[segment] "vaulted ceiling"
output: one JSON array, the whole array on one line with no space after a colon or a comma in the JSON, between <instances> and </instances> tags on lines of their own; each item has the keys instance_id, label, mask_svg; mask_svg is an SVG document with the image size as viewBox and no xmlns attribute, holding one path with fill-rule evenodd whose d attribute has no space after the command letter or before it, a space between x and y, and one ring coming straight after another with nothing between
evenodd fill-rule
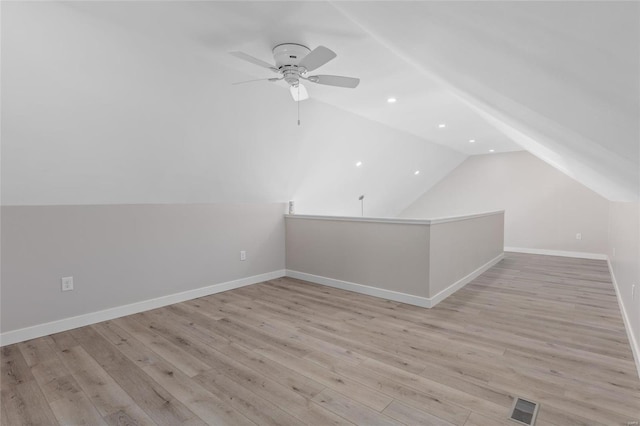
<instances>
[{"instance_id":1,"label":"vaulted ceiling","mask_svg":"<svg viewBox=\"0 0 640 426\"><path fill-rule=\"evenodd\" d=\"M87 204L120 203L299 201L299 210L316 213L358 214L357 196L366 192L372 215L395 215L469 156L525 149L611 200L637 200L639 183L640 3L634 2L82 2L2 3L2 204ZM339 55L317 72L360 77L361 85L354 90L307 84L311 99L300 103L301 126L297 126L297 106L282 83L261 82L233 85L237 81L273 76L269 71L234 58L227 52L240 50L271 63L271 47L285 42L327 46Z\"/></svg>"}]
</instances>

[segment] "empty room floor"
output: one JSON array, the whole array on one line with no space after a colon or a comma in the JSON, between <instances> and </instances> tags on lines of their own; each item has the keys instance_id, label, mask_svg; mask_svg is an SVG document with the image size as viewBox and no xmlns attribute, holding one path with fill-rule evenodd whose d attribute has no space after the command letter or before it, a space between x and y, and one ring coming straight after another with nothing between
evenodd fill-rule
<instances>
[{"instance_id":1,"label":"empty room floor","mask_svg":"<svg viewBox=\"0 0 640 426\"><path fill-rule=\"evenodd\" d=\"M606 263L602 261L507 253L504 260L433 309L425 309L291 279L283 278L17 344L2 348L2 424L123 425L286 425L290 424L429 425L514 425L507 419L515 395L540 403L537 425L621 425L640 420L640 384Z\"/></svg>"}]
</instances>

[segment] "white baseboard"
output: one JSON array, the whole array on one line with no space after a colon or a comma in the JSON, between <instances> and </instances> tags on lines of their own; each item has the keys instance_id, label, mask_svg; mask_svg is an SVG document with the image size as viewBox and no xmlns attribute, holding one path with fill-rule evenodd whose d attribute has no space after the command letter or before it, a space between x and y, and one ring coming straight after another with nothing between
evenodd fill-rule
<instances>
[{"instance_id":1,"label":"white baseboard","mask_svg":"<svg viewBox=\"0 0 640 426\"><path fill-rule=\"evenodd\" d=\"M527 248L509 247L505 247L504 250L506 252L511 252L533 254L556 256L588 259L601 260L607 260L608 256L605 254L595 253L581 252L567 251Z\"/></svg>"},{"instance_id":2,"label":"white baseboard","mask_svg":"<svg viewBox=\"0 0 640 426\"><path fill-rule=\"evenodd\" d=\"M173 294L94 312L11 331L0 334L0 347L68 330L153 309L205 296L238 288L285 276L285 269L257 275Z\"/></svg>"},{"instance_id":3,"label":"white baseboard","mask_svg":"<svg viewBox=\"0 0 640 426\"><path fill-rule=\"evenodd\" d=\"M306 273L287 269L286 276L315 283L345 290L413 305L428 308L432 308L447 297L467 284L498 262L505 256L502 252L500 255L475 270L471 273L454 283L431 298L413 295L366 285Z\"/></svg>"},{"instance_id":4,"label":"white baseboard","mask_svg":"<svg viewBox=\"0 0 640 426\"><path fill-rule=\"evenodd\" d=\"M624 305L622 301L621 295L615 276L613 268L609 259L607 261L613 284L616 294L619 306L624 323L627 335L632 351L638 375L640 379L640 347L632 331L631 326L630 320L628 316Z\"/></svg>"},{"instance_id":5,"label":"white baseboard","mask_svg":"<svg viewBox=\"0 0 640 426\"><path fill-rule=\"evenodd\" d=\"M462 278L449 286L430 298L432 308L443 300L462 288L469 283L496 264L504 258L504 253L500 253L499 255Z\"/></svg>"},{"instance_id":6,"label":"white baseboard","mask_svg":"<svg viewBox=\"0 0 640 426\"><path fill-rule=\"evenodd\" d=\"M431 308L431 303L429 298L379 288L361 284L315 275L287 269L286 276L327 286L386 299L423 307Z\"/></svg>"}]
</instances>

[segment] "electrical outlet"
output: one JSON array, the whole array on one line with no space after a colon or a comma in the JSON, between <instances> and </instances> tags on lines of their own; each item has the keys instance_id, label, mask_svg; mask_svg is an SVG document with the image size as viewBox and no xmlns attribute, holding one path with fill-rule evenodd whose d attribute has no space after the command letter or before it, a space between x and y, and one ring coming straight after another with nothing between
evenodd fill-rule
<instances>
[{"instance_id":1,"label":"electrical outlet","mask_svg":"<svg viewBox=\"0 0 640 426\"><path fill-rule=\"evenodd\" d=\"M74 289L73 277L62 277L61 280L61 290L62 292L75 290Z\"/></svg>"},{"instance_id":2,"label":"electrical outlet","mask_svg":"<svg viewBox=\"0 0 640 426\"><path fill-rule=\"evenodd\" d=\"M582 235L581 233L577 233L576 236L576 240L582 240Z\"/></svg>"},{"instance_id":3,"label":"electrical outlet","mask_svg":"<svg viewBox=\"0 0 640 426\"><path fill-rule=\"evenodd\" d=\"M612 257L615 257L616 255L616 249L614 248L612 248Z\"/></svg>"},{"instance_id":4,"label":"electrical outlet","mask_svg":"<svg viewBox=\"0 0 640 426\"><path fill-rule=\"evenodd\" d=\"M242 261L246 261L246 251L242 250L244 251L240 251L240 260Z\"/></svg>"},{"instance_id":5,"label":"electrical outlet","mask_svg":"<svg viewBox=\"0 0 640 426\"><path fill-rule=\"evenodd\" d=\"M632 285L631 291L632 295L632 300L635 300L635 291L636 285L634 285L636 284Z\"/></svg>"}]
</instances>

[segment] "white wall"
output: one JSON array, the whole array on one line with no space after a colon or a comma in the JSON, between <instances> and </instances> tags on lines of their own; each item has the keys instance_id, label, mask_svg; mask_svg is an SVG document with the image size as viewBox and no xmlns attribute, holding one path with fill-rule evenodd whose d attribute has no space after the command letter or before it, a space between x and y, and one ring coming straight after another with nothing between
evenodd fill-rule
<instances>
[{"instance_id":1,"label":"white wall","mask_svg":"<svg viewBox=\"0 0 640 426\"><path fill-rule=\"evenodd\" d=\"M553 250L607 254L609 201L525 151L470 157L443 179L426 192L401 213L399 217L420 218L467 214L482 211L505 210L505 247ZM576 240L576 233L582 233L582 240Z\"/></svg>"},{"instance_id":2,"label":"white wall","mask_svg":"<svg viewBox=\"0 0 640 426\"><path fill-rule=\"evenodd\" d=\"M283 202L296 199L300 213L359 214L358 196L366 192L368 215L393 216L465 158L463 154L318 101L317 92L347 90L318 86L309 89L312 99L300 103L301 126L297 125L297 106L284 86L267 82L239 85L231 83L254 78L231 67L239 60L227 54L233 43L212 46L190 37L195 30L182 20L194 18L194 7L204 7L204 15L226 10L224 4L197 5L114 3L85 4L56 2L2 3L2 205ZM185 26L185 33L147 20L145 10ZM363 161L363 167L355 168L356 161ZM215 31L209 22L204 28ZM358 90L347 92L358 97Z\"/></svg>"},{"instance_id":3,"label":"white wall","mask_svg":"<svg viewBox=\"0 0 640 426\"><path fill-rule=\"evenodd\" d=\"M612 202L610 219L609 223L610 229L610 241L608 254L622 307L623 315L626 315L626 325L632 337L630 342L633 347L639 374L640 375L640 325L640 203L632 203ZM635 291L631 290L635 285Z\"/></svg>"},{"instance_id":4,"label":"white wall","mask_svg":"<svg viewBox=\"0 0 640 426\"><path fill-rule=\"evenodd\" d=\"M1 243L2 268L1 273L1 332L6 332L151 299L284 269L284 203L260 204L57 206L39 206L1 207L2 228ZM75 291L62 293L60 289L60 277L74 276ZM247 250L247 261L239 261L239 250Z\"/></svg>"}]
</instances>

